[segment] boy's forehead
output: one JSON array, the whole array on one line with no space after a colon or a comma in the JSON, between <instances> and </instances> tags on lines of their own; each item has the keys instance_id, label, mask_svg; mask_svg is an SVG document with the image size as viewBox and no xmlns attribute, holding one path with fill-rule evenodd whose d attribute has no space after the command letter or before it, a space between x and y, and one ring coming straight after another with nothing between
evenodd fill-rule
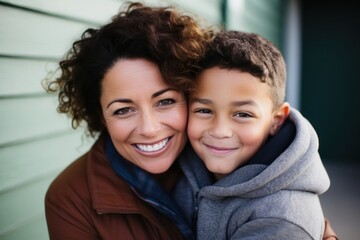
<instances>
[{"instance_id":1,"label":"boy's forehead","mask_svg":"<svg viewBox=\"0 0 360 240\"><path fill-rule=\"evenodd\" d=\"M266 86L265 81L264 81L259 77L258 77L247 71L244 71L238 68L223 68L216 66L205 70L200 74L199 75L195 82L196 84L197 89L202 86L206 84L216 84L220 86L226 81L229 81L229 79L233 79L241 81L242 79L247 78L251 79L253 82L258 83L264 83ZM237 83L236 81L233 83Z\"/></svg>"},{"instance_id":2,"label":"boy's forehead","mask_svg":"<svg viewBox=\"0 0 360 240\"><path fill-rule=\"evenodd\" d=\"M223 98L227 98L229 102L243 101L247 101L252 99L269 102L274 106L273 96L270 86L259 78L252 75L250 73L241 71L237 69L227 69L216 67L207 69L200 74L196 82L196 87L190 93L190 102L194 102L194 98L221 100Z\"/></svg>"}]
</instances>

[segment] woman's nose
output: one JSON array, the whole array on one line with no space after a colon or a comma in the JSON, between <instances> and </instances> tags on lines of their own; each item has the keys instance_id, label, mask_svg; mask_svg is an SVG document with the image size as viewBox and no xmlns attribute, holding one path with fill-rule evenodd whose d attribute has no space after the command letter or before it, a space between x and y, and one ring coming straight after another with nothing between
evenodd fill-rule
<instances>
[{"instance_id":1,"label":"woman's nose","mask_svg":"<svg viewBox=\"0 0 360 240\"><path fill-rule=\"evenodd\" d=\"M156 136L159 132L161 128L161 123L157 115L154 111L143 111L141 115L141 120L138 127L140 131L140 134L144 135L142 136L151 137Z\"/></svg>"}]
</instances>

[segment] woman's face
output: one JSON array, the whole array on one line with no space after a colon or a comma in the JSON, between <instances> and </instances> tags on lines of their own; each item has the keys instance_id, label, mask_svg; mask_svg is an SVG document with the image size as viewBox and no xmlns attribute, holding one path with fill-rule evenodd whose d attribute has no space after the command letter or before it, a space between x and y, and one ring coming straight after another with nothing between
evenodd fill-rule
<instances>
[{"instance_id":1,"label":"woman's face","mask_svg":"<svg viewBox=\"0 0 360 240\"><path fill-rule=\"evenodd\" d=\"M102 81L102 90L100 100L104 119L104 123L117 150L124 158L143 169L154 174L165 172L173 163L182 150L187 140L186 130L187 118L187 107L184 95L165 83L157 65L145 59L121 59L114 64L106 73Z\"/></svg>"}]
</instances>

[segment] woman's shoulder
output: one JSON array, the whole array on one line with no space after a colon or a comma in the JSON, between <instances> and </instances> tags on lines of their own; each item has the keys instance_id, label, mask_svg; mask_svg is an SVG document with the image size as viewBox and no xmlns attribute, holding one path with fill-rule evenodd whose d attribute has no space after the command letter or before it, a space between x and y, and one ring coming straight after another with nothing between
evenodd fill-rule
<instances>
[{"instance_id":1,"label":"woman's shoulder","mask_svg":"<svg viewBox=\"0 0 360 240\"><path fill-rule=\"evenodd\" d=\"M53 181L50 185L47 191L46 196L46 200L54 203L58 202L59 205L63 201L72 201L73 195L85 197L89 195L88 189L87 185L88 185L86 173L88 157L88 153L86 153L74 161L61 172Z\"/></svg>"},{"instance_id":2,"label":"woman's shoulder","mask_svg":"<svg viewBox=\"0 0 360 240\"><path fill-rule=\"evenodd\" d=\"M74 194L78 196L82 196L86 197L90 194L89 191L89 168L94 167L91 161L99 161L104 158L103 149L103 143L102 139L98 139L91 148L91 149L78 158L72 162L63 170L59 174L53 181L50 185L47 193L46 198L62 199L66 198L71 200L71 195Z\"/></svg>"}]
</instances>

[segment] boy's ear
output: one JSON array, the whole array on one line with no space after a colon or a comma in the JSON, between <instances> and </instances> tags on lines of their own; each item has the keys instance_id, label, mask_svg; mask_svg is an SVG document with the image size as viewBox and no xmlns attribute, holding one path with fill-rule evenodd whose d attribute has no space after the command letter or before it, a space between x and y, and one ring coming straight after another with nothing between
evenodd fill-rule
<instances>
[{"instance_id":1,"label":"boy's ear","mask_svg":"<svg viewBox=\"0 0 360 240\"><path fill-rule=\"evenodd\" d=\"M270 131L270 135L275 135L276 133L281 127L283 123L286 119L288 116L290 112L290 104L286 102L284 102L280 107L273 112L273 122Z\"/></svg>"}]
</instances>

